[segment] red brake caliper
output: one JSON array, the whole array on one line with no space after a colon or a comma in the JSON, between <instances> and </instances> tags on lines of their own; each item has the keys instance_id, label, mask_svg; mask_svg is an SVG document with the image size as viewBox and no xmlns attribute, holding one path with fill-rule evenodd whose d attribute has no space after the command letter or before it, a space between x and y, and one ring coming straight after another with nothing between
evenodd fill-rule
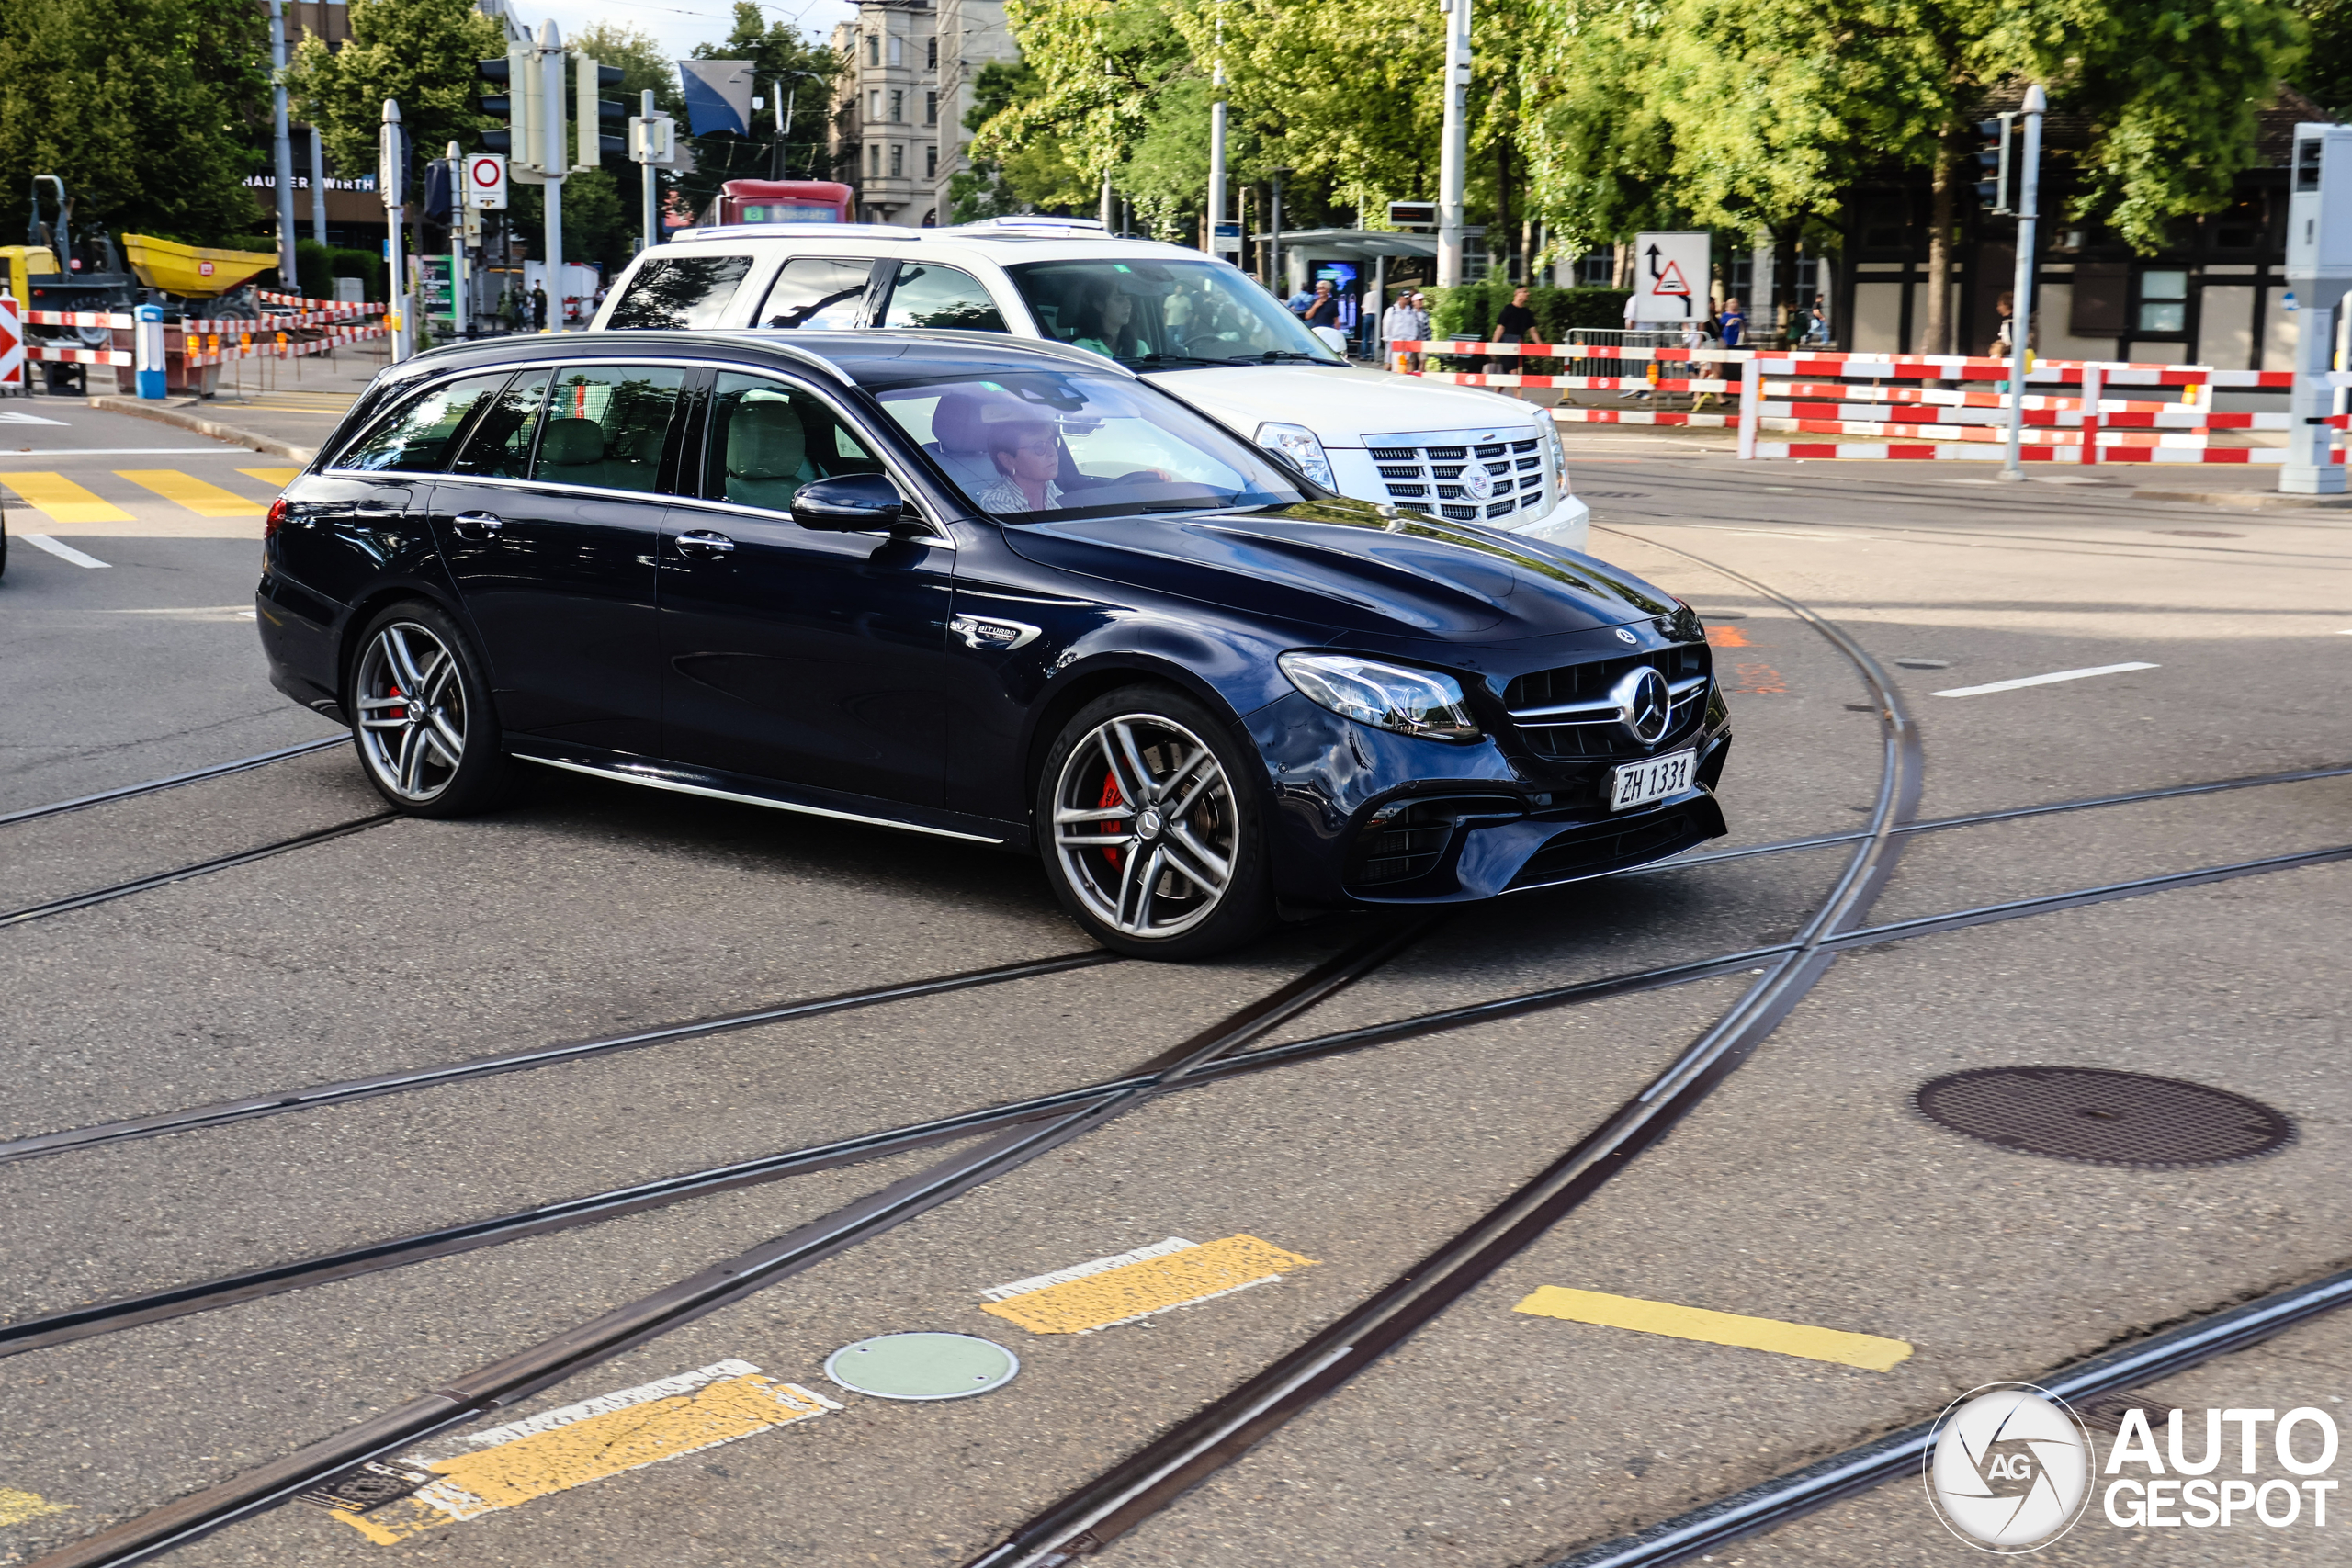
<instances>
[{"instance_id":1,"label":"red brake caliper","mask_svg":"<svg viewBox=\"0 0 2352 1568\"><path fill-rule=\"evenodd\" d=\"M406 716L404 706L387 710L387 716L396 720L404 720ZM403 698L406 694L394 683L388 687L388 695L397 698Z\"/></svg>"},{"instance_id":2,"label":"red brake caliper","mask_svg":"<svg viewBox=\"0 0 2352 1568\"><path fill-rule=\"evenodd\" d=\"M1110 808L1123 804L1123 796L1114 773L1106 772L1099 805L1102 808ZM1102 851L1114 871L1120 866L1122 852L1114 847ZM1116 835L1120 831L1113 821L1105 820L1102 826L1102 832L1107 836Z\"/></svg>"}]
</instances>

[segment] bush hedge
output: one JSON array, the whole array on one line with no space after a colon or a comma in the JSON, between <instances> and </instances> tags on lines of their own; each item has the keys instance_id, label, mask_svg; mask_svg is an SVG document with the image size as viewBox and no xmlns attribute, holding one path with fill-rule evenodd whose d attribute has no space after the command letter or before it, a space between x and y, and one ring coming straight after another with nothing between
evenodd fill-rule
<instances>
[{"instance_id":1,"label":"bush hedge","mask_svg":"<svg viewBox=\"0 0 2352 1568\"><path fill-rule=\"evenodd\" d=\"M1536 318L1537 341L1559 342L1574 328L1620 328L1623 325L1623 311L1629 290L1593 287L1562 288L1537 286L1530 288L1529 308ZM1506 280L1491 277L1482 282L1444 289L1430 288L1432 338L1487 338L1499 311L1509 302L1515 287Z\"/></svg>"},{"instance_id":2,"label":"bush hedge","mask_svg":"<svg viewBox=\"0 0 2352 1568\"><path fill-rule=\"evenodd\" d=\"M333 299L334 277L356 277L362 279L364 299L382 302L386 298L386 265L379 254L365 249L325 246L309 239L297 242L297 270L304 297L321 299Z\"/></svg>"}]
</instances>

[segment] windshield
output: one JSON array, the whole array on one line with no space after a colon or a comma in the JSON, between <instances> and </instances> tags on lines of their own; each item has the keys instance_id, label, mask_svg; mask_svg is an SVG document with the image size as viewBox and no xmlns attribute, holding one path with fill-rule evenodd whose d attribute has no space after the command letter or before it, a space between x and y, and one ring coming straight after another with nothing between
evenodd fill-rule
<instances>
[{"instance_id":1,"label":"windshield","mask_svg":"<svg viewBox=\"0 0 2352 1568\"><path fill-rule=\"evenodd\" d=\"M937 463L979 510L1019 522L1290 503L1306 495L1296 475L1181 403L1129 380L1079 372L1014 371L981 378L956 377L873 389L882 406Z\"/></svg>"},{"instance_id":2,"label":"windshield","mask_svg":"<svg viewBox=\"0 0 2352 1568\"><path fill-rule=\"evenodd\" d=\"M1245 275L1230 265L1208 262L1092 260L1025 264L1007 268L1046 336L1099 352L1137 369L1171 368L1291 359L1337 365L1347 363L1308 331L1301 321Z\"/></svg>"}]
</instances>

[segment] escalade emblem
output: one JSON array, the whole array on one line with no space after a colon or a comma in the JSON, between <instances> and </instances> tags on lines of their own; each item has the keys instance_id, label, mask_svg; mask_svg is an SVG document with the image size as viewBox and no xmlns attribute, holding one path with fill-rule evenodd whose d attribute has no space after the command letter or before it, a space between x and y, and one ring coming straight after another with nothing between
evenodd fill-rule
<instances>
[{"instance_id":1,"label":"escalade emblem","mask_svg":"<svg viewBox=\"0 0 2352 1568\"><path fill-rule=\"evenodd\" d=\"M1484 466L1474 462L1465 470L1464 477L1464 489L1471 500L1483 502L1493 495L1493 483Z\"/></svg>"},{"instance_id":2,"label":"escalade emblem","mask_svg":"<svg viewBox=\"0 0 2352 1568\"><path fill-rule=\"evenodd\" d=\"M1671 697L1665 679L1654 667L1643 666L1627 674L1611 691L1610 699L1617 707L1619 719L1634 739L1645 745L1654 744L1667 733L1671 722Z\"/></svg>"}]
</instances>

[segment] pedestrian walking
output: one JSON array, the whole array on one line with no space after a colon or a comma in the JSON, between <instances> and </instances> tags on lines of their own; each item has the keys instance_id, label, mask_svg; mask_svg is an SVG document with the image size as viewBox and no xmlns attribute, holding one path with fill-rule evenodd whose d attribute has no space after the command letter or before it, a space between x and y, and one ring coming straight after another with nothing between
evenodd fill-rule
<instances>
[{"instance_id":1,"label":"pedestrian walking","mask_svg":"<svg viewBox=\"0 0 2352 1568\"><path fill-rule=\"evenodd\" d=\"M1531 341L1534 337L1535 318L1528 304L1531 290L1522 285L1514 290L1510 301L1499 311L1489 341L1517 344ZM1486 362L1488 371L1509 372L1519 368L1519 356L1492 356Z\"/></svg>"},{"instance_id":2,"label":"pedestrian walking","mask_svg":"<svg viewBox=\"0 0 2352 1568\"><path fill-rule=\"evenodd\" d=\"M1723 345L1727 349L1739 348L1745 336L1747 315L1739 300L1736 297L1726 299L1718 318Z\"/></svg>"},{"instance_id":3,"label":"pedestrian walking","mask_svg":"<svg viewBox=\"0 0 2352 1568\"><path fill-rule=\"evenodd\" d=\"M544 331L547 325L548 303L548 297L543 286L535 284L530 290L530 303L531 323L535 331Z\"/></svg>"},{"instance_id":4,"label":"pedestrian walking","mask_svg":"<svg viewBox=\"0 0 2352 1568\"><path fill-rule=\"evenodd\" d=\"M1346 341L1340 328L1340 301L1330 280L1317 280L1301 318L1311 333L1344 357Z\"/></svg>"},{"instance_id":5,"label":"pedestrian walking","mask_svg":"<svg viewBox=\"0 0 2352 1568\"><path fill-rule=\"evenodd\" d=\"M1809 310L1804 341L1809 345L1826 346L1830 340L1826 302L1821 295L1817 295Z\"/></svg>"},{"instance_id":6,"label":"pedestrian walking","mask_svg":"<svg viewBox=\"0 0 2352 1568\"><path fill-rule=\"evenodd\" d=\"M1401 290L1380 320L1381 337L1389 344L1419 341L1420 331L1412 304L1413 296L1409 290ZM1406 361L1410 360L1412 368L1418 368L1418 355L1392 348L1391 369L1407 368Z\"/></svg>"}]
</instances>

